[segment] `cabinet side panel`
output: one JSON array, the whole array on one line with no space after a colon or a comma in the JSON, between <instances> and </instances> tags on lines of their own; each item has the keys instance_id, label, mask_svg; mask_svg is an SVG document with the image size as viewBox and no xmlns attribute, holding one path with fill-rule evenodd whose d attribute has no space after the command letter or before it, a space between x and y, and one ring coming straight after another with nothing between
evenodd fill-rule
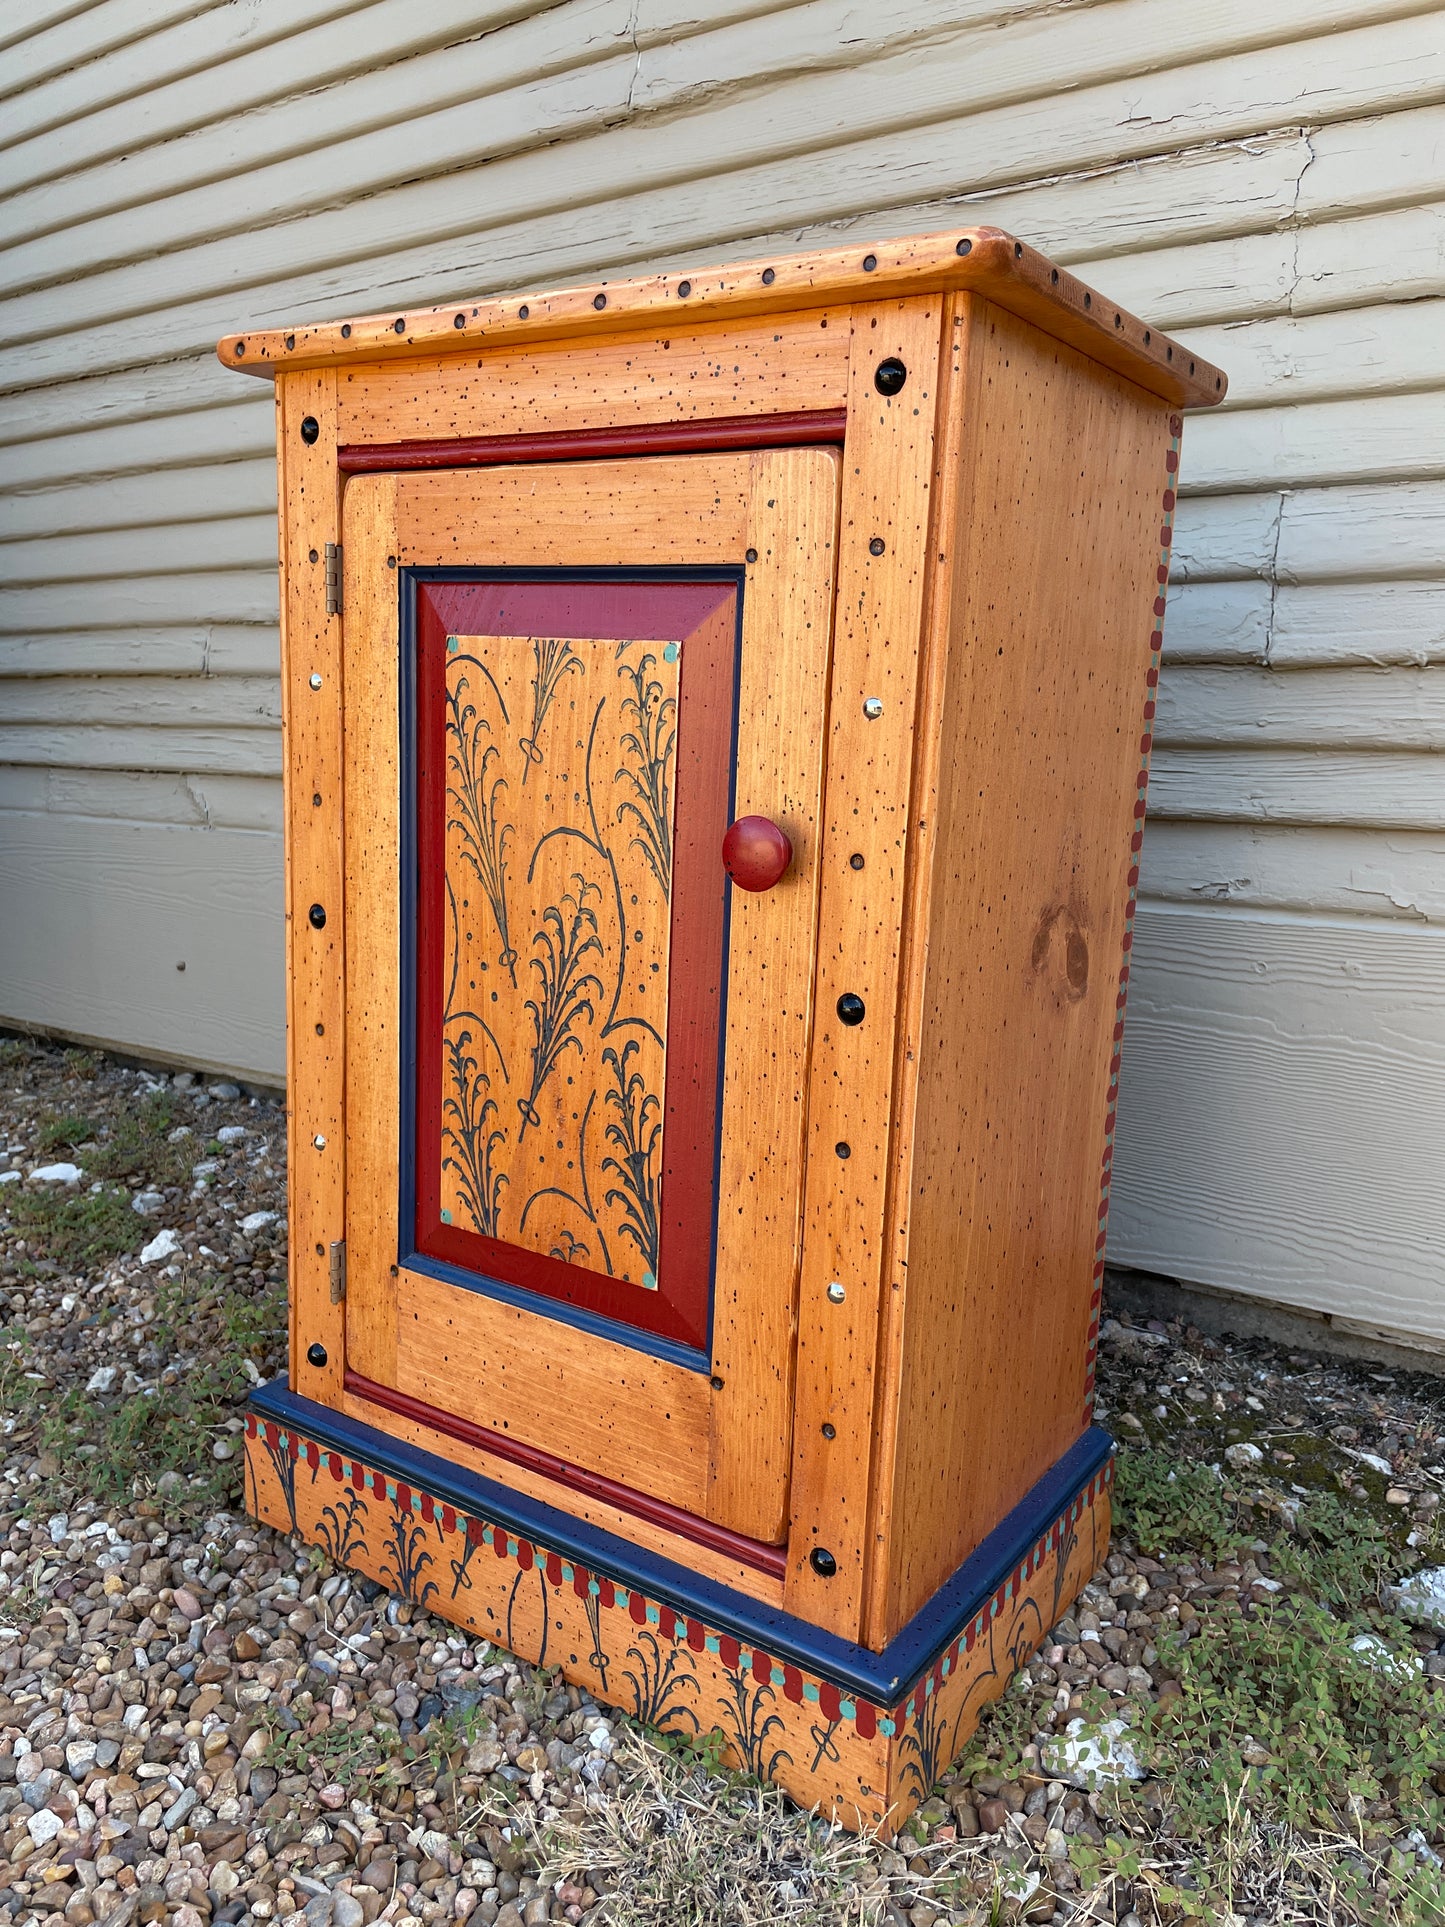
<instances>
[{"instance_id":1,"label":"cabinet side panel","mask_svg":"<svg viewBox=\"0 0 1445 1927\"><path fill-rule=\"evenodd\" d=\"M1128 938L1152 711L1178 420L1165 406L997 308L978 302L965 323L962 445L946 672L940 705L933 861L913 908L924 930L918 1002L903 1015L917 1074L911 1162L904 1165L898 1218L906 1228L896 1454L879 1483L888 1575L871 1633L893 1633L1079 1435L1086 1422Z\"/></svg>"}]
</instances>

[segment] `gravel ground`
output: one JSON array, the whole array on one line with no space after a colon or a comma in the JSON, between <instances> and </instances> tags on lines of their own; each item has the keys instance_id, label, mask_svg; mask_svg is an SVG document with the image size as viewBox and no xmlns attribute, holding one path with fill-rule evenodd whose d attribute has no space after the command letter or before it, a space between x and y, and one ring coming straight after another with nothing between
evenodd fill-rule
<instances>
[{"instance_id":1,"label":"gravel ground","mask_svg":"<svg viewBox=\"0 0 1445 1927\"><path fill-rule=\"evenodd\" d=\"M775 1921L921 1927L1004 1918L1145 1923L1213 1912L1229 1921L1445 1920L1436 1820L1411 1821L1393 1787L1350 1804L1347 1832L1287 1823L1268 1799L1242 1801L1218 1853L1186 1837L1168 1777L1111 1789L1054 1750L1073 1719L1147 1722L1196 1692L1178 1637L1267 1619L1298 1578L1277 1549L1319 1492L1345 1507L1401 1568L1439 1554L1445 1391L1440 1382L1110 1320L1102 1344L1100 1417L1119 1432L1134 1479L1110 1560L895 1848L843 1836L722 1770L707 1749L663 1747L553 1674L537 1672L246 1519L240 1509L239 1413L247 1387L279 1370L284 1358L284 1116L274 1100L226 1084L129 1068L95 1054L0 1038L0 1431L0 1923L152 1923L450 1921L521 1927L551 1919L679 1927ZM1381 1621L1424 1686L1445 1677L1439 1632ZM1243 1785L1269 1785L1268 1748L1230 1729ZM1148 1481L1174 1464L1199 1471L1205 1485ZM1340 1887L1342 1869L1375 1896L1374 1911ZM1242 1526L1222 1550L1218 1507Z\"/></svg>"}]
</instances>

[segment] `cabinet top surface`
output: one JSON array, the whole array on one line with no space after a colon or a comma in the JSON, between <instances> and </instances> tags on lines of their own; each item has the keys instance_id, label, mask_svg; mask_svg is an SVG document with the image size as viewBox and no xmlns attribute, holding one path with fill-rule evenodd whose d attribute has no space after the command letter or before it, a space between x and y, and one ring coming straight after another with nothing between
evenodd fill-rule
<instances>
[{"instance_id":1,"label":"cabinet top surface","mask_svg":"<svg viewBox=\"0 0 1445 1927\"><path fill-rule=\"evenodd\" d=\"M684 312L689 322L723 322L824 306L950 291L973 292L1009 310L1170 403L1186 407L1210 406L1223 399L1227 381L1221 370L1119 307L1034 249L999 229L982 227L682 272L674 272L325 323L226 335L216 348L223 365L266 378L287 369L359 360L395 359L470 349L672 329Z\"/></svg>"}]
</instances>

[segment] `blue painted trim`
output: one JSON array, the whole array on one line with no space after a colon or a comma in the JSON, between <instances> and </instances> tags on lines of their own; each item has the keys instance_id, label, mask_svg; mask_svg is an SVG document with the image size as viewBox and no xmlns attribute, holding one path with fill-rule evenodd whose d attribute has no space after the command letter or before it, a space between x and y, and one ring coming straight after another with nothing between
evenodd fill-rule
<instances>
[{"instance_id":1,"label":"blue painted trim","mask_svg":"<svg viewBox=\"0 0 1445 1927\"><path fill-rule=\"evenodd\" d=\"M1075 1497L1086 1487L1114 1451L1112 1438L1099 1426L1087 1430L879 1655L560 1511L291 1392L283 1376L256 1390L248 1404L257 1415L365 1462L468 1515L481 1517L643 1593L716 1631L730 1634L884 1709L896 1705L970 1622Z\"/></svg>"},{"instance_id":2,"label":"blue painted trim","mask_svg":"<svg viewBox=\"0 0 1445 1927\"><path fill-rule=\"evenodd\" d=\"M701 1374L712 1372L711 1340L716 1299L717 1225L725 1071L731 890L725 889L721 955L712 1229L708 1279L707 1348L697 1348L471 1270L432 1258L415 1250L416 1184L416 940L418 887L416 769L416 612L418 583L529 582L716 582L734 585L736 596L728 819L735 809L737 745L740 716L745 569L737 566L476 567L408 566L398 570L400 841L400 1124L397 1265L461 1289L471 1290Z\"/></svg>"}]
</instances>

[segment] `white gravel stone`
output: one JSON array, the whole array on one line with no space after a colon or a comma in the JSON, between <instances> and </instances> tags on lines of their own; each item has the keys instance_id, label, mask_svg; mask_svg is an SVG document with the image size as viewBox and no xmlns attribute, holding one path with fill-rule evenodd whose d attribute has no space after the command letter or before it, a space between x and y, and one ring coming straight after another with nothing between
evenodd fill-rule
<instances>
[{"instance_id":1,"label":"white gravel stone","mask_svg":"<svg viewBox=\"0 0 1445 1927\"><path fill-rule=\"evenodd\" d=\"M29 1816L26 1823L27 1829L36 1847L41 1848L56 1838L63 1829L64 1823L58 1815L48 1809L43 1809Z\"/></svg>"},{"instance_id":2,"label":"white gravel stone","mask_svg":"<svg viewBox=\"0 0 1445 1927\"><path fill-rule=\"evenodd\" d=\"M164 1205L164 1195L158 1190L143 1190L132 1198L131 1207L134 1212L143 1217L155 1215Z\"/></svg>"},{"instance_id":3,"label":"white gravel stone","mask_svg":"<svg viewBox=\"0 0 1445 1927\"><path fill-rule=\"evenodd\" d=\"M1138 1781L1145 1777L1136 1752L1127 1739L1128 1727L1122 1720L1107 1721L1092 1731L1081 1718L1068 1722L1064 1735L1049 1742L1042 1750L1041 1761L1044 1767L1057 1778L1089 1791L1128 1780Z\"/></svg>"},{"instance_id":4,"label":"white gravel stone","mask_svg":"<svg viewBox=\"0 0 1445 1927\"><path fill-rule=\"evenodd\" d=\"M1265 1455L1261 1447L1249 1442L1239 1442L1226 1448L1223 1456L1232 1467L1241 1471L1251 1469L1263 1463Z\"/></svg>"},{"instance_id":5,"label":"white gravel stone","mask_svg":"<svg viewBox=\"0 0 1445 1927\"><path fill-rule=\"evenodd\" d=\"M76 1185L84 1175L82 1169L73 1163L60 1162L33 1168L30 1174L31 1182Z\"/></svg>"},{"instance_id":6,"label":"white gravel stone","mask_svg":"<svg viewBox=\"0 0 1445 1927\"><path fill-rule=\"evenodd\" d=\"M249 1237L269 1225L277 1222L278 1213L274 1211L260 1210L248 1214L240 1220L238 1228L242 1234Z\"/></svg>"},{"instance_id":7,"label":"white gravel stone","mask_svg":"<svg viewBox=\"0 0 1445 1927\"><path fill-rule=\"evenodd\" d=\"M172 1256L180 1250L180 1239L173 1229L163 1229L148 1243L144 1246L140 1254L141 1264L149 1265L163 1260Z\"/></svg>"},{"instance_id":8,"label":"white gravel stone","mask_svg":"<svg viewBox=\"0 0 1445 1927\"><path fill-rule=\"evenodd\" d=\"M1423 1672L1423 1661L1418 1654L1407 1654L1392 1647L1377 1635L1363 1632L1350 1642L1351 1651L1357 1654L1374 1670L1388 1677L1403 1681Z\"/></svg>"},{"instance_id":9,"label":"white gravel stone","mask_svg":"<svg viewBox=\"0 0 1445 1927\"><path fill-rule=\"evenodd\" d=\"M1401 1616L1412 1622L1445 1632L1445 1566L1418 1571L1399 1585L1387 1589L1387 1600Z\"/></svg>"},{"instance_id":10,"label":"white gravel stone","mask_svg":"<svg viewBox=\"0 0 1445 1927\"><path fill-rule=\"evenodd\" d=\"M106 1365L97 1368L90 1376L85 1387L87 1393L108 1394L113 1388L119 1374L119 1368L113 1365Z\"/></svg>"},{"instance_id":11,"label":"white gravel stone","mask_svg":"<svg viewBox=\"0 0 1445 1927\"><path fill-rule=\"evenodd\" d=\"M23 1174L17 1170L0 1171L0 1185L19 1183Z\"/></svg>"},{"instance_id":12,"label":"white gravel stone","mask_svg":"<svg viewBox=\"0 0 1445 1927\"><path fill-rule=\"evenodd\" d=\"M218 1142L229 1145L238 1143L246 1139L249 1134L246 1128L238 1125L228 1125L220 1128L216 1133L216 1138Z\"/></svg>"}]
</instances>

